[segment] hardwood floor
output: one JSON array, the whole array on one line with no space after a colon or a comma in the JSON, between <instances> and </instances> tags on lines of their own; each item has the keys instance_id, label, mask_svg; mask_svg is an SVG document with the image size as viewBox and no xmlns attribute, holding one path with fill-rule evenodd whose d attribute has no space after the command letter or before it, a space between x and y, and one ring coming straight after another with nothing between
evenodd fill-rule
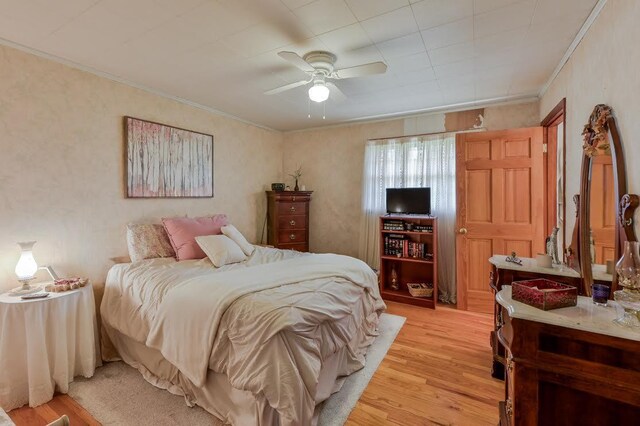
<instances>
[{"instance_id":1,"label":"hardwood floor","mask_svg":"<svg viewBox=\"0 0 640 426\"><path fill-rule=\"evenodd\" d=\"M388 302L388 313L405 316L407 321L350 416L347 425L494 425L498 424L498 401L504 399L504 382L491 378L490 373L492 358L489 342L489 334L493 327L492 315L473 313L440 306L435 310Z\"/></svg>"},{"instance_id":2,"label":"hardwood floor","mask_svg":"<svg viewBox=\"0 0 640 426\"><path fill-rule=\"evenodd\" d=\"M13 410L8 413L10 417L16 425L20 426L24 425L35 426L45 425L58 419L63 415L68 415L71 426L100 426L100 423L97 421L73 399L67 395L63 395L59 394L47 403L34 408L26 406Z\"/></svg>"},{"instance_id":3,"label":"hardwood floor","mask_svg":"<svg viewBox=\"0 0 640 426\"><path fill-rule=\"evenodd\" d=\"M504 383L490 377L491 353L489 342L489 333L492 328L492 316L467 312L439 306L436 310L388 302L388 312L406 317L407 321L350 416L347 425L494 425L498 423L498 401L504 397ZM66 413L70 418L72 426L99 425L80 405L67 395L57 395L51 402L35 408L25 407L11 411L9 415L18 426L26 425L33 426L45 425Z\"/></svg>"}]
</instances>

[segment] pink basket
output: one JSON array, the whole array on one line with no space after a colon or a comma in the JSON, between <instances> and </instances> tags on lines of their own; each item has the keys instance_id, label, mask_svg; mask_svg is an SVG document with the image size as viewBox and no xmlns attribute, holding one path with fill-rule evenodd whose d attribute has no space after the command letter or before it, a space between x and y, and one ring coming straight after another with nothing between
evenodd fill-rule
<instances>
[{"instance_id":1,"label":"pink basket","mask_svg":"<svg viewBox=\"0 0 640 426\"><path fill-rule=\"evenodd\" d=\"M531 280L517 281L512 283L512 299L543 310L549 310L573 306L577 306L577 288L569 285L556 282L546 279L535 279Z\"/></svg>"}]
</instances>

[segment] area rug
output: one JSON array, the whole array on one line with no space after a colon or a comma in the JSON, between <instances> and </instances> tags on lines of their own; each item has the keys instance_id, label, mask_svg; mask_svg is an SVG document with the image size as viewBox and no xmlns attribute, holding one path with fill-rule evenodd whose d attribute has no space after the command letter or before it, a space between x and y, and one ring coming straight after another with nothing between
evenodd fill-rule
<instances>
[{"instance_id":1,"label":"area rug","mask_svg":"<svg viewBox=\"0 0 640 426\"><path fill-rule=\"evenodd\" d=\"M4 410L0 407L0 426L13 426L15 425L11 420Z\"/></svg>"},{"instance_id":2,"label":"area rug","mask_svg":"<svg viewBox=\"0 0 640 426\"><path fill-rule=\"evenodd\" d=\"M190 408L185 403L184 398L160 389L146 382L138 371L122 362L111 362L96 370L94 377L90 379L79 378L70 385L69 394L97 420L105 426L116 425L156 426L161 425L223 425L219 420L199 407ZM380 334L368 350L365 367L347 378L341 390L333 395L321 405L318 426L340 426L344 424L387 352L407 318L384 313L380 318L379 329Z\"/></svg>"}]
</instances>

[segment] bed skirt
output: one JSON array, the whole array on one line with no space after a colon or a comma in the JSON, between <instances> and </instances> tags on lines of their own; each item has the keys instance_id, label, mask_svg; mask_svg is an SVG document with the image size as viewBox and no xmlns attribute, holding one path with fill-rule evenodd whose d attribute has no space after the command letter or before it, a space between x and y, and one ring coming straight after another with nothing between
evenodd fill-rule
<instances>
[{"instance_id":1,"label":"bed skirt","mask_svg":"<svg viewBox=\"0 0 640 426\"><path fill-rule=\"evenodd\" d=\"M255 395L249 392L232 387L225 374L209 371L204 387L197 387L187 378L157 350L146 346L117 331L103 323L103 343L111 343L114 349L105 361L121 360L138 370L146 381L159 388L167 390L173 394L183 396L188 406L198 405L226 424L237 425L275 426L280 425L279 413L270 406L263 395ZM348 367L350 357L346 346L323 362L318 382L316 397L316 408L312 424L316 425L319 413L319 404L341 389L345 379L344 372L353 369ZM369 346L374 339L359 333L359 339L370 340L358 342L363 346ZM105 342L107 336L110 342Z\"/></svg>"}]
</instances>

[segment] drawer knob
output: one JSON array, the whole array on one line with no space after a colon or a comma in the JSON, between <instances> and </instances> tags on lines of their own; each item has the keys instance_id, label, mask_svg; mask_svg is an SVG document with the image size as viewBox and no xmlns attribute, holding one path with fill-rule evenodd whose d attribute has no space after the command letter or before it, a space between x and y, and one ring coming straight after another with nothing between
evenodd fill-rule
<instances>
[{"instance_id":1,"label":"drawer knob","mask_svg":"<svg viewBox=\"0 0 640 426\"><path fill-rule=\"evenodd\" d=\"M296 235L292 233L293 234L290 234L289 238L291 239L289 240L294 240L296 239Z\"/></svg>"},{"instance_id":2,"label":"drawer knob","mask_svg":"<svg viewBox=\"0 0 640 426\"><path fill-rule=\"evenodd\" d=\"M294 195L292 198L292 202L293 200L295 203L296 198Z\"/></svg>"},{"instance_id":3,"label":"drawer knob","mask_svg":"<svg viewBox=\"0 0 640 426\"><path fill-rule=\"evenodd\" d=\"M291 206L290 210L291 212L295 212L296 210L295 206Z\"/></svg>"},{"instance_id":4,"label":"drawer knob","mask_svg":"<svg viewBox=\"0 0 640 426\"><path fill-rule=\"evenodd\" d=\"M291 226L295 226L296 223L295 220L292 220L289 222Z\"/></svg>"}]
</instances>

